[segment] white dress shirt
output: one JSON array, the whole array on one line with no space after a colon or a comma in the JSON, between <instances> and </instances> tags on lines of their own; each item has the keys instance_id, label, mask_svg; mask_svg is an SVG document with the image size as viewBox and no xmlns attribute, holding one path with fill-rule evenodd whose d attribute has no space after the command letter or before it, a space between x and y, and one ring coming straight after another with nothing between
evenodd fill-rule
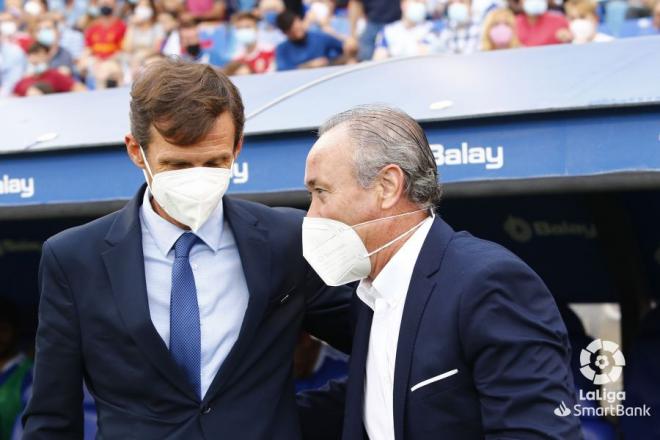
<instances>
[{"instance_id":1,"label":"white dress shirt","mask_svg":"<svg viewBox=\"0 0 660 440\"><path fill-rule=\"evenodd\" d=\"M370 440L395 440L393 417L393 391L396 354L401 321L410 282L416 262L427 235L433 223L433 217L428 217L392 257L372 283L369 279L362 280L357 289L357 296L374 311L370 334L366 368L364 408L363 421Z\"/></svg>"},{"instance_id":2,"label":"white dress shirt","mask_svg":"<svg viewBox=\"0 0 660 440\"><path fill-rule=\"evenodd\" d=\"M194 275L200 314L201 336L201 398L205 395L221 365L237 340L247 307L249 294L237 246L230 227L223 215L222 201L196 234L201 239L191 249L190 262ZM150 191L146 189L140 213L146 282L150 317L158 333L169 349L170 335L170 308L172 268L174 260L173 246L179 237L186 231L162 218L154 211L150 202Z\"/></svg>"}]
</instances>

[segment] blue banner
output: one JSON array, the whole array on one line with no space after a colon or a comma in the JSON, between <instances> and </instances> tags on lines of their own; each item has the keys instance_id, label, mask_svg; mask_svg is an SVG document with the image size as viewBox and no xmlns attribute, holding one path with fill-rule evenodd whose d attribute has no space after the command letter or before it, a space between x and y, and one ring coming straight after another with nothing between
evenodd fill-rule
<instances>
[{"instance_id":1,"label":"blue banner","mask_svg":"<svg viewBox=\"0 0 660 440\"><path fill-rule=\"evenodd\" d=\"M450 122L429 124L426 129L443 182L468 182L504 179L528 179L549 177L584 176L620 172L660 171L660 109L631 114L602 114L528 117L515 121L504 119ZM130 162L123 147L93 148L4 156L0 164L0 207L71 202L85 202L129 199L143 181L142 173ZM249 137L235 165L230 192L254 194L295 190L304 190L303 183L305 158L315 139L314 133Z\"/></svg>"}]
</instances>

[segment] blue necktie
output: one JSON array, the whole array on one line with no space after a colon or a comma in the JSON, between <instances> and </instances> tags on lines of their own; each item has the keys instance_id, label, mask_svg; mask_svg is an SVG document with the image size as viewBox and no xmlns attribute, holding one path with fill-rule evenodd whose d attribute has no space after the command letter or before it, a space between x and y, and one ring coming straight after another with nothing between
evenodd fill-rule
<instances>
[{"instance_id":1,"label":"blue necktie","mask_svg":"<svg viewBox=\"0 0 660 440\"><path fill-rule=\"evenodd\" d=\"M201 397L201 339L200 318L195 281L189 259L189 252L198 239L197 235L187 232L179 237L174 246L175 256L172 271L172 281L170 311L170 352L174 360L186 374L197 395Z\"/></svg>"}]
</instances>

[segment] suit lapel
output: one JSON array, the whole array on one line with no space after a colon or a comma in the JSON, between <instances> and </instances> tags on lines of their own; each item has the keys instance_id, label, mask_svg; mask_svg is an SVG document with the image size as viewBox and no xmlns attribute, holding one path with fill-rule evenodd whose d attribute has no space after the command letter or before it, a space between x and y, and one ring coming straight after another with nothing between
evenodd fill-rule
<instances>
[{"instance_id":1,"label":"suit lapel","mask_svg":"<svg viewBox=\"0 0 660 440\"><path fill-rule=\"evenodd\" d=\"M171 358L169 351L153 325L149 310L144 269L144 260L142 246L142 236L139 218L139 211L145 188L144 185L134 199L121 210L105 238L111 247L102 254L119 312L129 333L141 351L158 370L175 386L195 401L199 400L184 375Z\"/></svg>"},{"instance_id":2,"label":"suit lapel","mask_svg":"<svg viewBox=\"0 0 660 440\"><path fill-rule=\"evenodd\" d=\"M361 440L365 438L364 433L363 415L364 397L364 386L366 370L366 363L370 336L370 332L373 315L373 311L355 295L353 300L358 302L359 311L358 309L357 319L353 341L353 347L349 363L349 370L346 394L346 399L343 434L342 440Z\"/></svg>"},{"instance_id":3,"label":"suit lapel","mask_svg":"<svg viewBox=\"0 0 660 440\"><path fill-rule=\"evenodd\" d=\"M409 380L413 355L420 322L429 299L436 286L436 281L432 277L439 269L447 247L453 234L453 230L440 217L436 217L417 259L407 294L400 329L395 362L393 401L395 440L404 440L405 414L407 398L410 385Z\"/></svg>"},{"instance_id":4,"label":"suit lapel","mask_svg":"<svg viewBox=\"0 0 660 440\"><path fill-rule=\"evenodd\" d=\"M268 238L268 231L258 226L258 219L238 203L227 197L223 199L225 215L235 238L247 284L249 295L248 305L238 338L219 370L203 400L205 403L211 400L228 384L228 380L249 347L262 320L271 292L271 250Z\"/></svg>"}]
</instances>

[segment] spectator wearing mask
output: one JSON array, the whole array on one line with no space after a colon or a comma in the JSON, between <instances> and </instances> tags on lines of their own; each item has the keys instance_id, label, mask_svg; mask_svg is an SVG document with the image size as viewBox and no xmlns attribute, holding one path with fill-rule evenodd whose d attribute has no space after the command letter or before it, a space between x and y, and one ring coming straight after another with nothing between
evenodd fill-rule
<instances>
[{"instance_id":1,"label":"spectator wearing mask","mask_svg":"<svg viewBox=\"0 0 660 440\"><path fill-rule=\"evenodd\" d=\"M123 43L123 50L130 55L140 53L147 56L153 53L158 52L162 44L165 34L164 30L156 20L155 12L155 5L153 0L140 0L136 5L128 27L126 33Z\"/></svg>"},{"instance_id":2,"label":"spectator wearing mask","mask_svg":"<svg viewBox=\"0 0 660 440\"><path fill-rule=\"evenodd\" d=\"M11 95L16 85L22 78L27 68L27 59L22 49L15 44L5 39L4 33L2 34L0 40L0 98L7 97Z\"/></svg>"},{"instance_id":3,"label":"spectator wearing mask","mask_svg":"<svg viewBox=\"0 0 660 440\"><path fill-rule=\"evenodd\" d=\"M332 26L331 22L334 12L334 3L329 0L312 0L309 4L304 17L304 23L307 29L320 30L330 34L336 33Z\"/></svg>"},{"instance_id":4,"label":"spectator wearing mask","mask_svg":"<svg viewBox=\"0 0 660 440\"><path fill-rule=\"evenodd\" d=\"M49 68L49 48L39 43L35 43L28 51L28 62L27 75L17 83L14 89L14 94L18 96L30 96L41 95L47 93L56 93L86 90L83 85L75 82L70 76L62 73L58 69Z\"/></svg>"},{"instance_id":5,"label":"spectator wearing mask","mask_svg":"<svg viewBox=\"0 0 660 440\"><path fill-rule=\"evenodd\" d=\"M548 0L522 0L523 13L517 16L516 22L517 34L522 45L527 46L536 46L566 43L571 41L571 35L568 21L561 13L554 11L548 11Z\"/></svg>"},{"instance_id":6,"label":"spectator wearing mask","mask_svg":"<svg viewBox=\"0 0 660 440\"><path fill-rule=\"evenodd\" d=\"M260 42L257 24L259 20L254 14L247 12L238 13L233 17L234 35L240 47L234 59L227 68L228 74L245 74L264 73L274 70L275 66L275 50L273 46L269 44Z\"/></svg>"},{"instance_id":7,"label":"spectator wearing mask","mask_svg":"<svg viewBox=\"0 0 660 440\"><path fill-rule=\"evenodd\" d=\"M615 39L608 35L598 32L599 17L596 8L596 4L591 0L571 0L565 4L566 15L570 22L569 27L573 38L572 41L575 44L579 44L591 42L607 42Z\"/></svg>"},{"instance_id":8,"label":"spectator wearing mask","mask_svg":"<svg viewBox=\"0 0 660 440\"><path fill-rule=\"evenodd\" d=\"M119 87L125 85L124 77L124 73L121 65L117 59L110 59L99 62L94 72L94 90L100 90Z\"/></svg>"},{"instance_id":9,"label":"spectator wearing mask","mask_svg":"<svg viewBox=\"0 0 660 440\"><path fill-rule=\"evenodd\" d=\"M32 362L19 351L18 340L19 325L17 318L17 312L13 304L0 299L0 439L9 439L12 434L14 424L22 413L26 405L30 387L32 383Z\"/></svg>"},{"instance_id":10,"label":"spectator wearing mask","mask_svg":"<svg viewBox=\"0 0 660 440\"><path fill-rule=\"evenodd\" d=\"M446 27L440 32L436 47L437 51L442 53L465 54L473 53L479 49L481 34L481 27L479 23L473 20L470 0L450 0L447 8L448 22Z\"/></svg>"},{"instance_id":11,"label":"spectator wearing mask","mask_svg":"<svg viewBox=\"0 0 660 440\"><path fill-rule=\"evenodd\" d=\"M34 41L30 33L23 29L29 28L21 18L27 15L22 12L15 12L13 13L0 13L0 32L4 41L8 41L20 47L25 53Z\"/></svg>"},{"instance_id":12,"label":"spectator wearing mask","mask_svg":"<svg viewBox=\"0 0 660 440\"><path fill-rule=\"evenodd\" d=\"M183 59L200 63L209 63L209 54L202 51L202 47L199 35L199 30L194 20L190 17L184 17L181 22L179 29L180 47L180 54Z\"/></svg>"},{"instance_id":13,"label":"spectator wearing mask","mask_svg":"<svg viewBox=\"0 0 660 440\"><path fill-rule=\"evenodd\" d=\"M290 70L300 68L311 68L327 66L331 64L340 64L343 60L344 49L343 44L340 40L326 33L306 30L301 19L290 11L283 11L277 18L277 23L280 30L287 36L287 40L278 45L275 53L278 70Z\"/></svg>"},{"instance_id":14,"label":"spectator wearing mask","mask_svg":"<svg viewBox=\"0 0 660 440\"><path fill-rule=\"evenodd\" d=\"M393 57L420 55L431 53L435 40L435 36L433 32L434 23L427 19L427 12L426 3L422 0L403 0L400 7L403 12L403 17L399 20L384 27L382 32L377 39L377 47L373 58L377 60Z\"/></svg>"},{"instance_id":15,"label":"spectator wearing mask","mask_svg":"<svg viewBox=\"0 0 660 440\"><path fill-rule=\"evenodd\" d=\"M92 57L103 60L107 59L117 54L120 50L126 30L126 26L124 22L113 14L116 6L115 0L100 0L99 5L100 16L86 29L85 34L86 47Z\"/></svg>"},{"instance_id":16,"label":"spectator wearing mask","mask_svg":"<svg viewBox=\"0 0 660 440\"><path fill-rule=\"evenodd\" d=\"M49 58L48 67L51 69L57 69L63 74L71 76L75 68L75 63L73 57L69 51L60 46L60 33L56 22L52 17L46 16L37 25L35 35L35 40L42 45L49 49Z\"/></svg>"},{"instance_id":17,"label":"spectator wearing mask","mask_svg":"<svg viewBox=\"0 0 660 440\"><path fill-rule=\"evenodd\" d=\"M480 50L486 51L515 48L521 46L517 37L515 28L516 24L515 16L511 10L507 8L502 8L491 11L487 16L484 22Z\"/></svg>"}]
</instances>

